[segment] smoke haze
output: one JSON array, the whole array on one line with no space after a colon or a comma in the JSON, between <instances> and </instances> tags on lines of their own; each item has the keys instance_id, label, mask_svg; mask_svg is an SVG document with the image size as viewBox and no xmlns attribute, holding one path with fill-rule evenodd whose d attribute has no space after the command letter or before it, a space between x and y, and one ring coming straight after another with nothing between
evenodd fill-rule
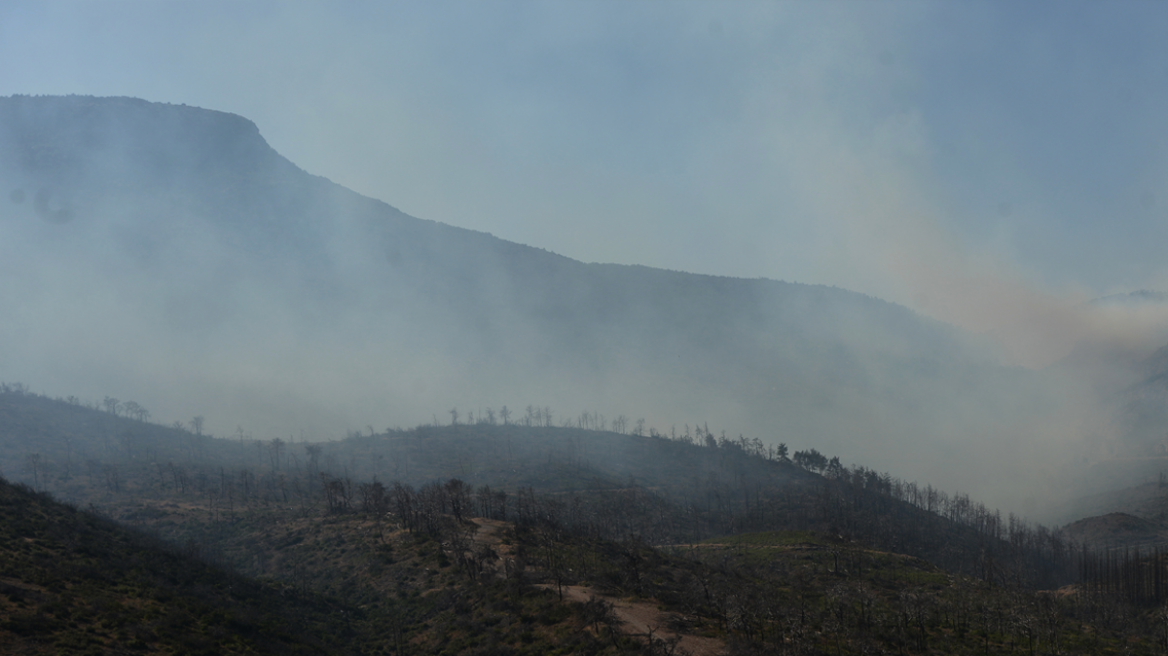
<instances>
[{"instance_id":1,"label":"smoke haze","mask_svg":"<svg viewBox=\"0 0 1168 656\"><path fill-rule=\"evenodd\" d=\"M566 419L585 409L640 418L661 431L693 422L829 452L909 478L944 481L1016 508L1049 492L1071 462L1085 468L1123 440L1124 391L1148 377L1146 358L1167 342L1165 303L1146 296L1102 305L1091 299L1166 286L1163 132L1165 12L1144 5L1112 10L1074 2L1058 17L1014 4L814 6L793 3L565 5L468 3L446 12L423 5L16 3L0 8L0 93L126 95L193 106L115 102L119 111L76 100L5 99L10 128L20 105L49 132L6 136L0 274L6 306L0 376L54 394L135 399L169 420L204 414L217 433L340 435L346 429L445 420L447 410L546 404Z\"/></svg>"}]
</instances>

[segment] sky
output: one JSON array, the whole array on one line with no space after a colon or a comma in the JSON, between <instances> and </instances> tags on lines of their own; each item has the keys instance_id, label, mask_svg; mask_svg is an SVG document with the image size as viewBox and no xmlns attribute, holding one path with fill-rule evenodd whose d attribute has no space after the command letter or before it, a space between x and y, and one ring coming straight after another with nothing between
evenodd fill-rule
<instances>
[{"instance_id":1,"label":"sky","mask_svg":"<svg viewBox=\"0 0 1168 656\"><path fill-rule=\"evenodd\" d=\"M562 2L27 2L0 3L0 94L76 94L135 97L233 112L253 120L272 147L301 167L416 216L485 232L589 262L618 262L710 274L834 285L904 304L931 317L999 337L1017 363L1048 365L1101 321L1082 319L1073 309L1089 298L1141 289L1168 289L1168 122L1168 5L1152 2L678 2L601 0Z\"/></svg>"}]
</instances>

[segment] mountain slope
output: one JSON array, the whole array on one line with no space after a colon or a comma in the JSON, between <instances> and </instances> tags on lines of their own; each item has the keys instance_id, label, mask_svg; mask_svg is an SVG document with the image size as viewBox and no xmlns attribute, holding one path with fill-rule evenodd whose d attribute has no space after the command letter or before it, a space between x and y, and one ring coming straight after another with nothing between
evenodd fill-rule
<instances>
[{"instance_id":1,"label":"mountain slope","mask_svg":"<svg viewBox=\"0 0 1168 656\"><path fill-rule=\"evenodd\" d=\"M958 476L961 487L1002 486L968 474L970 457L1009 463L1020 460L1018 435L1048 424L1055 395L1031 372L997 367L966 335L895 305L841 289L771 281L722 278L628 266L583 263L480 233L411 217L297 168L270 148L250 121L230 114L124 98L12 97L0 100L0 232L0 298L8 318L0 328L0 376L45 388L136 397L160 416L183 418L206 413L211 429L227 434L237 426L266 435L337 434L343 427L422 422L449 408L537 404L571 415L586 409L647 419L650 426L700 421L777 440L800 441L893 471L911 462L916 477ZM1016 471L1001 471L1000 481L1018 479Z\"/></svg>"}]
</instances>

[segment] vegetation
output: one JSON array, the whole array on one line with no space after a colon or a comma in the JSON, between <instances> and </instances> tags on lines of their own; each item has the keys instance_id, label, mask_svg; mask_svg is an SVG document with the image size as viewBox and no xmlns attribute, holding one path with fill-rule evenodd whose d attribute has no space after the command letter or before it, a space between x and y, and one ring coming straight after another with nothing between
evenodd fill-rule
<instances>
[{"instance_id":1,"label":"vegetation","mask_svg":"<svg viewBox=\"0 0 1168 656\"><path fill-rule=\"evenodd\" d=\"M0 623L0 638L6 653L106 653L120 651L190 654L245 653L330 653L345 637L336 633L334 615L344 613L344 606L320 596L267 585L197 560L140 533L130 532L106 519L53 502L47 496L0 480Z\"/></svg>"},{"instance_id":2,"label":"vegetation","mask_svg":"<svg viewBox=\"0 0 1168 656\"><path fill-rule=\"evenodd\" d=\"M1163 552L1101 551L1083 547L1056 531L992 512L962 495L945 494L808 451L763 448L760 442L689 430L667 437L651 429L640 435L586 428L484 421L355 435L333 444L200 436L196 425L162 427L114 411L40 397L10 386L0 392L0 412L9 435L40 431L38 449L21 470L31 483L91 508L84 513L25 487L3 484L1 637L29 653L95 651L446 654L643 653L1162 653L1167 646Z\"/></svg>"}]
</instances>

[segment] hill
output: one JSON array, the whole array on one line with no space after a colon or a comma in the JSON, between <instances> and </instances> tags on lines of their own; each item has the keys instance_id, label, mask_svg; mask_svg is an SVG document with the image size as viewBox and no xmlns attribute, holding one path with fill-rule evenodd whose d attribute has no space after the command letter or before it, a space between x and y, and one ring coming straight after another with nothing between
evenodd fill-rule
<instances>
[{"instance_id":1,"label":"hill","mask_svg":"<svg viewBox=\"0 0 1168 656\"><path fill-rule=\"evenodd\" d=\"M1068 538L1084 544L1100 548L1117 548L1155 545L1168 543L1164 536L1165 528L1160 524L1124 513L1110 513L1106 515L1081 519L1066 525L1063 529Z\"/></svg>"},{"instance_id":2,"label":"hill","mask_svg":"<svg viewBox=\"0 0 1168 656\"><path fill-rule=\"evenodd\" d=\"M28 652L137 649L189 653L233 650L389 654L729 654L899 651L912 654L1030 651L1157 653L1162 626L1154 609L1164 589L1119 573L1154 571L1162 553L1114 555L1083 550L1065 534L996 514L969 498L906 482L808 450L772 451L742 437L635 435L580 428L481 423L356 435L329 444L214 438L8 388L0 394L0 435L43 425L38 471L22 473L136 529L132 531L3 482L0 553L4 560L0 631ZM68 453L84 453L106 459L72 470L58 464ZM110 431L135 435L133 449L103 446ZM474 483L447 476L463 469ZM160 621L178 626L161 637Z\"/></svg>"},{"instance_id":3,"label":"hill","mask_svg":"<svg viewBox=\"0 0 1168 656\"><path fill-rule=\"evenodd\" d=\"M199 561L153 539L116 526L111 522L63 505L0 479L0 640L7 654L74 653L141 653L206 654L219 653L324 654L344 645L345 636L337 634L333 615L346 607L315 596L293 593L256 582Z\"/></svg>"},{"instance_id":4,"label":"hill","mask_svg":"<svg viewBox=\"0 0 1168 656\"><path fill-rule=\"evenodd\" d=\"M152 529L176 543L201 542L221 548L235 539L232 527L253 515L277 522L326 509L334 514L379 508L404 521L427 526L442 514L465 512L493 519L540 516L585 534L614 540L636 535L649 544L691 543L715 536L762 530L814 530L859 540L878 548L922 557L951 570L988 578L1054 582L1069 580L1073 552L1058 536L990 510L966 496L911 483L859 466L847 467L815 450L768 449L758 439L716 437L711 433L676 436L626 434L592 429L489 423L420 427L317 444L212 438L17 391L0 393L0 417L22 417L21 425L96 427L67 439L49 429L39 433L41 451L25 455L24 479L80 504L94 504L122 521ZM265 557L264 552L245 549L232 561L240 568ZM97 453L83 468L66 465L72 453ZM130 439L110 440L111 424ZM71 422L49 420L55 408ZM437 482L450 479L452 488L442 488Z\"/></svg>"}]
</instances>

